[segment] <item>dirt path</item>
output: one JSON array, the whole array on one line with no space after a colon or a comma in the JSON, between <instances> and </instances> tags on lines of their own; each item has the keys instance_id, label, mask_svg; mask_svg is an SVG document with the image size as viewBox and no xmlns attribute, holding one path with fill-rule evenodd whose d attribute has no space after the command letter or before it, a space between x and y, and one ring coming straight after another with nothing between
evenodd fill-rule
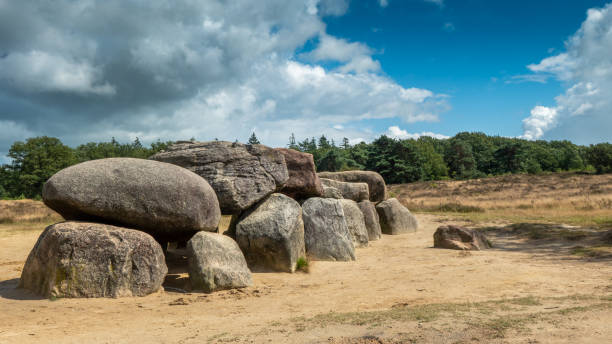
<instances>
[{"instance_id":1,"label":"dirt path","mask_svg":"<svg viewBox=\"0 0 612 344\"><path fill-rule=\"evenodd\" d=\"M608 261L587 261L569 256L559 247L543 251L516 240L501 237L495 250L467 253L432 248L432 233L440 224L435 216L421 215L419 233L393 237L389 236L357 251L357 261L349 263L314 262L309 274L260 273L254 275L255 286L245 290L211 294L163 292L141 298L115 299L63 299L52 301L15 289L21 268L39 233L31 231L0 234L0 343L52 342L57 343L185 343L248 342L264 343L327 342L350 343L439 342L535 342L539 343L612 342L612 263Z\"/></svg>"}]
</instances>

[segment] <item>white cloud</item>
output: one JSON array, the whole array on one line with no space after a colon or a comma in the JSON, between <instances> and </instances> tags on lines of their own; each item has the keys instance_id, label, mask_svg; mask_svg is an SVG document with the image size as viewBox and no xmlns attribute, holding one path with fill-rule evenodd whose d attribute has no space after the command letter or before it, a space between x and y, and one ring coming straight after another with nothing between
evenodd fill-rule
<instances>
[{"instance_id":1,"label":"white cloud","mask_svg":"<svg viewBox=\"0 0 612 344\"><path fill-rule=\"evenodd\" d=\"M440 139L447 139L450 137L442 134L438 134L431 132L409 133L405 130L401 129L397 126L392 126L388 128L386 135L393 138L402 139L417 139L426 136L435 138Z\"/></svg>"},{"instance_id":2,"label":"white cloud","mask_svg":"<svg viewBox=\"0 0 612 344\"><path fill-rule=\"evenodd\" d=\"M454 32L456 30L455 25L451 22L447 22L443 25L442 29L447 32Z\"/></svg>"},{"instance_id":3,"label":"white cloud","mask_svg":"<svg viewBox=\"0 0 612 344\"><path fill-rule=\"evenodd\" d=\"M21 53L9 54L0 60L0 81L13 84L18 88L27 92L73 92L79 94L113 95L116 91L114 87L101 79L102 71L100 67L95 67L84 61L71 60L65 57L51 54L41 51L33 50L27 53Z\"/></svg>"},{"instance_id":4,"label":"white cloud","mask_svg":"<svg viewBox=\"0 0 612 344\"><path fill-rule=\"evenodd\" d=\"M25 1L3 2L0 17L0 102L2 109L0 120L17 122L28 130L14 139L25 139L24 135L53 135L72 145L92 140L107 140L113 136L120 140L132 140L137 136L145 142L157 139L211 139L246 140L254 128L261 141L270 145L285 145L291 132L300 138L323 134L338 140L344 137L369 140L379 134L372 123L379 119L394 119L405 122L436 121L448 105L445 96L417 87L405 87L385 76L368 45L332 36L326 32L323 16L345 14L349 3L345 0L263 1L237 0L229 3L219 0L173 1L171 6L157 2L57 0L52 5L45 1ZM297 53L308 41L319 41L312 51L301 55ZM42 68L24 68L37 62Z\"/></svg>"},{"instance_id":5,"label":"white cloud","mask_svg":"<svg viewBox=\"0 0 612 344\"><path fill-rule=\"evenodd\" d=\"M586 19L579 30L566 42L566 51L554 56L549 57L536 64L532 64L527 67L535 73L533 78L542 77L544 81L547 77L555 77L567 86L564 93L555 98L556 105L552 107L535 107L528 118L523 121L524 137L535 138L569 139L585 143L612 140L610 129L612 125L612 59L612 4L603 8L588 10Z\"/></svg>"},{"instance_id":6,"label":"white cloud","mask_svg":"<svg viewBox=\"0 0 612 344\"><path fill-rule=\"evenodd\" d=\"M537 106L531 110L531 116L523 120L524 133L521 138L532 140L541 138L544 134L545 131L550 129L555 123L557 119L558 114L557 109L543 106Z\"/></svg>"},{"instance_id":7,"label":"white cloud","mask_svg":"<svg viewBox=\"0 0 612 344\"><path fill-rule=\"evenodd\" d=\"M388 0L379 0L379 5L382 7L387 7L388 5Z\"/></svg>"},{"instance_id":8,"label":"white cloud","mask_svg":"<svg viewBox=\"0 0 612 344\"><path fill-rule=\"evenodd\" d=\"M321 34L319 38L319 44L314 50L304 55L306 57L315 62L326 61L337 61L345 64L337 68L342 72L346 73L350 72L363 73L373 71L379 71L381 67L379 62L372 59L372 50L364 44L356 42L349 42L343 39L336 38L326 34Z\"/></svg>"}]
</instances>

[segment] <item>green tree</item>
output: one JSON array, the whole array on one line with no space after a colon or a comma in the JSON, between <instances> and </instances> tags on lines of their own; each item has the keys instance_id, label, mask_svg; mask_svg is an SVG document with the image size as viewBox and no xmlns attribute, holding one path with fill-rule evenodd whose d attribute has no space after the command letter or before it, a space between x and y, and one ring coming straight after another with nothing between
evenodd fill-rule
<instances>
[{"instance_id":1,"label":"green tree","mask_svg":"<svg viewBox=\"0 0 612 344\"><path fill-rule=\"evenodd\" d=\"M341 147L346 150L348 150L350 147L349 139L345 137L344 137L342 141Z\"/></svg>"},{"instance_id":2,"label":"green tree","mask_svg":"<svg viewBox=\"0 0 612 344\"><path fill-rule=\"evenodd\" d=\"M296 139L294 133L292 133L289 139L289 141L288 148L296 150L299 150L299 146L296 143Z\"/></svg>"},{"instance_id":3,"label":"green tree","mask_svg":"<svg viewBox=\"0 0 612 344\"><path fill-rule=\"evenodd\" d=\"M249 138L248 142L247 143L251 145L258 144L260 144L260 142L256 136L254 131Z\"/></svg>"},{"instance_id":4,"label":"green tree","mask_svg":"<svg viewBox=\"0 0 612 344\"><path fill-rule=\"evenodd\" d=\"M588 163L594 167L598 173L608 173L612 172L612 144L608 143L599 143L601 144L591 145L586 149L586 156Z\"/></svg>"},{"instance_id":5,"label":"green tree","mask_svg":"<svg viewBox=\"0 0 612 344\"><path fill-rule=\"evenodd\" d=\"M12 160L9 168L16 178L13 180L19 184L11 186L12 198L22 194L26 197L31 198L40 197L43 184L54 174L60 170L76 163L75 155L71 148L63 144L59 139L51 137L45 136L27 139L26 142L15 142L11 147L8 155Z\"/></svg>"},{"instance_id":6,"label":"green tree","mask_svg":"<svg viewBox=\"0 0 612 344\"><path fill-rule=\"evenodd\" d=\"M476 161L473 155L471 145L462 139L452 138L450 141L448 149L445 155L445 160L449 169L451 176L456 179L466 179L475 177L477 174Z\"/></svg>"}]
</instances>

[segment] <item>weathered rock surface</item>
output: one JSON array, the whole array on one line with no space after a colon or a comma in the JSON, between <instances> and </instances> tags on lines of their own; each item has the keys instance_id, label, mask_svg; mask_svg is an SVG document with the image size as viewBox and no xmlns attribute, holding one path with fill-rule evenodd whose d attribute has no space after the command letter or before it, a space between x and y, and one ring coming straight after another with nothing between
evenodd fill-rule
<instances>
[{"instance_id":1,"label":"weathered rock surface","mask_svg":"<svg viewBox=\"0 0 612 344\"><path fill-rule=\"evenodd\" d=\"M262 145L249 145L220 141L181 143L170 146L168 150L154 155L150 159L174 164L186 168L207 180L217 194L222 213L229 215L239 213L247 209L265 197L279 189L288 181L289 175L284 156L281 152Z\"/></svg>"},{"instance_id":2,"label":"weathered rock surface","mask_svg":"<svg viewBox=\"0 0 612 344\"><path fill-rule=\"evenodd\" d=\"M481 232L452 225L440 226L434 234L434 247L439 248L462 250L481 250L490 248L489 242L483 233Z\"/></svg>"},{"instance_id":3,"label":"weathered rock surface","mask_svg":"<svg viewBox=\"0 0 612 344\"><path fill-rule=\"evenodd\" d=\"M190 239L187 245L189 268L189 274L192 288L195 290L201 290L205 292L212 292L220 290L248 287L252 285L252 278L251 273L247 266L245 259L236 242L231 238L227 236L219 234L206 232L199 232Z\"/></svg>"},{"instance_id":4,"label":"weathered rock surface","mask_svg":"<svg viewBox=\"0 0 612 344\"><path fill-rule=\"evenodd\" d=\"M164 255L160 246L151 236L141 231L101 224L82 222L63 222L46 227L28 257L21 276L19 286L30 290L45 297L116 297L143 296L157 291L162 284L167 272Z\"/></svg>"},{"instance_id":5,"label":"weathered rock surface","mask_svg":"<svg viewBox=\"0 0 612 344\"><path fill-rule=\"evenodd\" d=\"M244 254L248 265L251 269L290 272L295 271L298 258L305 256L304 231L304 224L302 218L302 209L296 201L286 195L276 193L271 195L245 214L237 223L235 233L237 243Z\"/></svg>"},{"instance_id":6,"label":"weathered rock surface","mask_svg":"<svg viewBox=\"0 0 612 344\"><path fill-rule=\"evenodd\" d=\"M414 215L395 198L391 198L376 205L376 209L378 213L380 222L381 230L383 234L397 235L412 232L416 232L418 227L418 222Z\"/></svg>"},{"instance_id":7,"label":"weathered rock surface","mask_svg":"<svg viewBox=\"0 0 612 344\"><path fill-rule=\"evenodd\" d=\"M316 169L312 154L304 153L292 149L280 148L276 148L277 151L283 154L289 174L289 178L280 191L280 192L289 196L295 199L303 199L313 197L320 197L323 193L323 189L319 178L316 173Z\"/></svg>"},{"instance_id":8,"label":"weathered rock surface","mask_svg":"<svg viewBox=\"0 0 612 344\"><path fill-rule=\"evenodd\" d=\"M174 241L187 240L199 230L216 231L220 218L220 211L218 201L214 191L206 181L192 172L174 165L144 159L122 158L110 158L89 161L66 168L53 175L43 186L43 199L45 204L62 215L66 220L78 220L108 223L137 228L152 234L157 240Z\"/></svg>"},{"instance_id":9,"label":"weathered rock surface","mask_svg":"<svg viewBox=\"0 0 612 344\"><path fill-rule=\"evenodd\" d=\"M342 206L339 200L323 198L310 198L303 203L302 209L304 224L305 245L307 254L313 259L318 260L346 261L355 260L354 246L351 235L347 226Z\"/></svg>"},{"instance_id":10,"label":"weathered rock surface","mask_svg":"<svg viewBox=\"0 0 612 344\"><path fill-rule=\"evenodd\" d=\"M341 194L343 199L350 199L356 202L358 202L369 199L368 185L365 183L358 183L344 182L330 179L320 178L321 182L323 186L336 188Z\"/></svg>"},{"instance_id":11,"label":"weathered rock surface","mask_svg":"<svg viewBox=\"0 0 612 344\"><path fill-rule=\"evenodd\" d=\"M368 233L368 237L369 241L374 241L380 239L382 234L380 224L379 216L376 210L374 203L370 201L364 201L357 203L360 209L364 216L364 220L366 228Z\"/></svg>"},{"instance_id":12,"label":"weathered rock surface","mask_svg":"<svg viewBox=\"0 0 612 344\"><path fill-rule=\"evenodd\" d=\"M323 186L323 193L322 197L325 198L343 199L342 195L339 190L333 187L325 186Z\"/></svg>"},{"instance_id":13,"label":"weathered rock surface","mask_svg":"<svg viewBox=\"0 0 612 344\"><path fill-rule=\"evenodd\" d=\"M355 201L346 199L342 199L338 201L340 201L344 212L345 220L355 246L360 247L364 247L368 245L369 237L364 218L364 216L358 205Z\"/></svg>"},{"instance_id":14,"label":"weathered rock surface","mask_svg":"<svg viewBox=\"0 0 612 344\"><path fill-rule=\"evenodd\" d=\"M382 176L376 172L370 171L346 171L342 172L321 172L318 174L320 178L332 179L340 181L356 183L362 182L368 184L369 192L369 200L376 203L387 199L387 190L385 182Z\"/></svg>"}]
</instances>

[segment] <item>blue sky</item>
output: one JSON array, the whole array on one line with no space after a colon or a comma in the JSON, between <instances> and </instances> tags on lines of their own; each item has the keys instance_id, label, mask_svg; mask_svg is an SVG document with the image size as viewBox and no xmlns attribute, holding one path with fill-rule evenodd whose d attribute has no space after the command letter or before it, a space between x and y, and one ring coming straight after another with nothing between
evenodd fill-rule
<instances>
[{"instance_id":1,"label":"blue sky","mask_svg":"<svg viewBox=\"0 0 612 344\"><path fill-rule=\"evenodd\" d=\"M0 1L0 156L4 156L13 142L40 135L55 136L72 146L91 141L134 140L137 136L144 142L184 139L246 141L253 130L265 145L285 146L292 132L299 139L323 134L338 141L347 136L352 142L369 141L383 134L398 138L414 138L424 135L447 137L462 131L481 131L488 134L531 139L568 139L581 144L612 141L612 7L604 1L496 1L472 0L235 0L231 2L219 0L156 2L135 0L81 1Z\"/></svg>"},{"instance_id":2,"label":"blue sky","mask_svg":"<svg viewBox=\"0 0 612 344\"><path fill-rule=\"evenodd\" d=\"M518 82L512 77L531 73L526 66L564 50L564 42L575 33L585 19L587 9L605 6L606 1L564 1L561 6L558 1L494 1L480 0L460 1L446 0L441 7L437 3L415 0L391 0L385 8L373 1L354 1L344 16L325 18L330 34L356 41L364 42L378 52L376 56L384 72L403 86L415 85L449 95L452 109L440 116L440 121L432 123L415 123L405 127L410 132L430 131L451 136L460 131L481 131L492 135L519 136L523 134L522 121L535 105L554 105L554 98L564 91L562 82L552 79L545 83L531 82ZM395 121L391 120L384 124L394 125Z\"/></svg>"}]
</instances>

